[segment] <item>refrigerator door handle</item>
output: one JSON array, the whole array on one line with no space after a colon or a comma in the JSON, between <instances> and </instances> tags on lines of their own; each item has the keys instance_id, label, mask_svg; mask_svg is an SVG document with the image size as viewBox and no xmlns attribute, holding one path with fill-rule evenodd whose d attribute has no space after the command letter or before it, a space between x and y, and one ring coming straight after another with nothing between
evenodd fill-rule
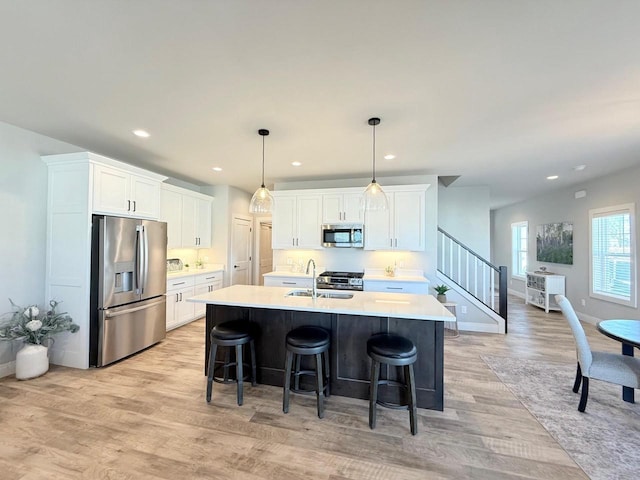
<instances>
[{"instance_id":1,"label":"refrigerator door handle","mask_svg":"<svg viewBox=\"0 0 640 480\"><path fill-rule=\"evenodd\" d=\"M149 271L149 245L148 232L146 228L142 225L143 237L143 275L142 294L147 287Z\"/></svg>"},{"instance_id":2,"label":"refrigerator door handle","mask_svg":"<svg viewBox=\"0 0 640 480\"><path fill-rule=\"evenodd\" d=\"M135 263L134 267L135 273L135 282L136 294L142 294L144 281L143 276L143 252L144 248L143 244L144 240L142 233L143 229L143 225L136 225L136 236L135 259Z\"/></svg>"},{"instance_id":3,"label":"refrigerator door handle","mask_svg":"<svg viewBox=\"0 0 640 480\"><path fill-rule=\"evenodd\" d=\"M164 298L161 300L150 304L146 304L143 306L134 307L129 309L123 310L116 312L112 312L108 310L105 311L105 318L111 318L131 313L142 310L147 309L151 307L165 303L166 300Z\"/></svg>"}]
</instances>

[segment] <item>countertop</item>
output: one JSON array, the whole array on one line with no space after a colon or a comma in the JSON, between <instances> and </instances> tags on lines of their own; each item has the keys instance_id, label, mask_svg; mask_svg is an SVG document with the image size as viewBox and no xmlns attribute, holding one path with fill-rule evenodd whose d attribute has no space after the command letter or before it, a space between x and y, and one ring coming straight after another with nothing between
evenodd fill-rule
<instances>
[{"instance_id":1,"label":"countertop","mask_svg":"<svg viewBox=\"0 0 640 480\"><path fill-rule=\"evenodd\" d=\"M365 268L364 281L398 282L419 283L429 283L429 280L424 275L423 270L405 269L397 269L395 275L393 276L386 275L384 269Z\"/></svg>"},{"instance_id":2,"label":"countertop","mask_svg":"<svg viewBox=\"0 0 640 480\"><path fill-rule=\"evenodd\" d=\"M401 282L420 283L429 283L429 280L423 275L421 271L413 270L399 270L395 276L391 276L385 275L383 269L366 269L362 280L369 281ZM278 277L301 278L311 278L311 273L307 274L304 272L293 272L289 270L279 269L277 268L276 270L262 275L265 277ZM325 269L316 269L316 274L319 275Z\"/></svg>"},{"instance_id":3,"label":"countertop","mask_svg":"<svg viewBox=\"0 0 640 480\"><path fill-rule=\"evenodd\" d=\"M292 289L285 287L271 287L240 285L236 285L189 298L187 301L217 305L240 306L258 308L333 313L369 316L389 317L420 320L447 321L456 321L456 317L449 312L434 296L430 295L348 291L354 295L352 299L335 299L286 296Z\"/></svg>"},{"instance_id":4,"label":"countertop","mask_svg":"<svg viewBox=\"0 0 640 480\"><path fill-rule=\"evenodd\" d=\"M307 274L304 272L295 272L278 270L274 271L264 274L263 273L263 277L280 277L301 278L312 278L312 273ZM318 271L316 271L316 276L318 275Z\"/></svg>"},{"instance_id":5,"label":"countertop","mask_svg":"<svg viewBox=\"0 0 640 480\"><path fill-rule=\"evenodd\" d=\"M167 279L170 280L183 277L203 274L221 271L224 271L224 265L220 264L207 264L204 268L200 269L201 268L190 267L189 270L182 270L171 272L167 272Z\"/></svg>"}]
</instances>

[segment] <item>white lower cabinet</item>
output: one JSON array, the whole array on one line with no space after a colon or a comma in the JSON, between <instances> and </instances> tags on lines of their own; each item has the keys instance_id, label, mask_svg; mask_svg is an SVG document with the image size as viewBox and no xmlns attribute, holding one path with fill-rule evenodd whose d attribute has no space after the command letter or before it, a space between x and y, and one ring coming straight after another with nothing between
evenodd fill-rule
<instances>
[{"instance_id":1,"label":"white lower cabinet","mask_svg":"<svg viewBox=\"0 0 640 480\"><path fill-rule=\"evenodd\" d=\"M312 288L313 282L312 278L297 277L277 276L264 276L264 286L275 287L305 288Z\"/></svg>"},{"instance_id":2,"label":"white lower cabinet","mask_svg":"<svg viewBox=\"0 0 640 480\"><path fill-rule=\"evenodd\" d=\"M206 311L206 304L188 302L187 300L193 296L208 293L223 287L223 271L212 272L183 276L173 279L167 280L166 327L167 331L183 325L192 321L205 315Z\"/></svg>"},{"instance_id":3,"label":"white lower cabinet","mask_svg":"<svg viewBox=\"0 0 640 480\"><path fill-rule=\"evenodd\" d=\"M199 295L212 292L223 287L223 277L222 272L213 272L211 273L197 275L195 278L195 295ZM206 312L206 304L202 303L195 303L194 317L199 318L205 316Z\"/></svg>"},{"instance_id":4,"label":"white lower cabinet","mask_svg":"<svg viewBox=\"0 0 640 480\"><path fill-rule=\"evenodd\" d=\"M193 319L194 315L194 304L186 301L195 294L194 285L194 276L186 276L167 281L167 291L166 296L167 300L166 313L166 326L167 330L175 328Z\"/></svg>"},{"instance_id":5,"label":"white lower cabinet","mask_svg":"<svg viewBox=\"0 0 640 480\"><path fill-rule=\"evenodd\" d=\"M429 282L416 282L394 281L386 281L370 280L364 279L363 285L364 291L371 292L403 293L416 294L428 294Z\"/></svg>"}]
</instances>

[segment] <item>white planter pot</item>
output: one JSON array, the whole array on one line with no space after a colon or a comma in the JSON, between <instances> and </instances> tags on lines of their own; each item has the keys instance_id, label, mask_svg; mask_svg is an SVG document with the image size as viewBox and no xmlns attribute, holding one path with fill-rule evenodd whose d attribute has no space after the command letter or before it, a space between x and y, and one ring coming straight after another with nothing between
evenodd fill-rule
<instances>
[{"instance_id":1,"label":"white planter pot","mask_svg":"<svg viewBox=\"0 0 640 480\"><path fill-rule=\"evenodd\" d=\"M47 372L49 368L48 349L46 346L40 345L27 344L16 354L16 378L20 380L24 380L38 377Z\"/></svg>"}]
</instances>

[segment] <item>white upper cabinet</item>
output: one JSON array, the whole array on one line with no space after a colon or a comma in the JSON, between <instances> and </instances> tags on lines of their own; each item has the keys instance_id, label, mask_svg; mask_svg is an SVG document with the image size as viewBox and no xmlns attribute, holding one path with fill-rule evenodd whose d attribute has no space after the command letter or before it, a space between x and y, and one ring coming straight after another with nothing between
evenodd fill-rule
<instances>
[{"instance_id":1,"label":"white upper cabinet","mask_svg":"<svg viewBox=\"0 0 640 480\"><path fill-rule=\"evenodd\" d=\"M170 185L163 184L161 190L161 220L168 223L168 248L210 248L212 235L212 204L213 198L196 192Z\"/></svg>"},{"instance_id":2,"label":"white upper cabinet","mask_svg":"<svg viewBox=\"0 0 640 480\"><path fill-rule=\"evenodd\" d=\"M122 169L96 163L93 167L93 200L92 209L93 213L135 217L142 218L158 219L160 210L160 180L149 176L135 174Z\"/></svg>"},{"instance_id":3,"label":"white upper cabinet","mask_svg":"<svg viewBox=\"0 0 640 480\"><path fill-rule=\"evenodd\" d=\"M360 208L362 193L328 193L323 195L322 219L322 223L328 224L345 223L363 223L363 213Z\"/></svg>"},{"instance_id":4,"label":"white upper cabinet","mask_svg":"<svg viewBox=\"0 0 640 480\"><path fill-rule=\"evenodd\" d=\"M160 219L167 223L168 248L178 248L182 246L182 196L180 193L167 189L164 185L161 189L161 214Z\"/></svg>"},{"instance_id":5,"label":"white upper cabinet","mask_svg":"<svg viewBox=\"0 0 640 480\"><path fill-rule=\"evenodd\" d=\"M365 250L390 250L425 251L425 194L427 185L420 188L394 187L385 188L389 203L389 209L385 211L376 211L366 212L365 219Z\"/></svg>"},{"instance_id":6,"label":"white upper cabinet","mask_svg":"<svg viewBox=\"0 0 640 480\"><path fill-rule=\"evenodd\" d=\"M320 230L322 207L322 194L303 194L293 195L288 192L284 195L274 191L274 206L272 216L273 227L272 234L272 249L321 249L321 235Z\"/></svg>"}]
</instances>

